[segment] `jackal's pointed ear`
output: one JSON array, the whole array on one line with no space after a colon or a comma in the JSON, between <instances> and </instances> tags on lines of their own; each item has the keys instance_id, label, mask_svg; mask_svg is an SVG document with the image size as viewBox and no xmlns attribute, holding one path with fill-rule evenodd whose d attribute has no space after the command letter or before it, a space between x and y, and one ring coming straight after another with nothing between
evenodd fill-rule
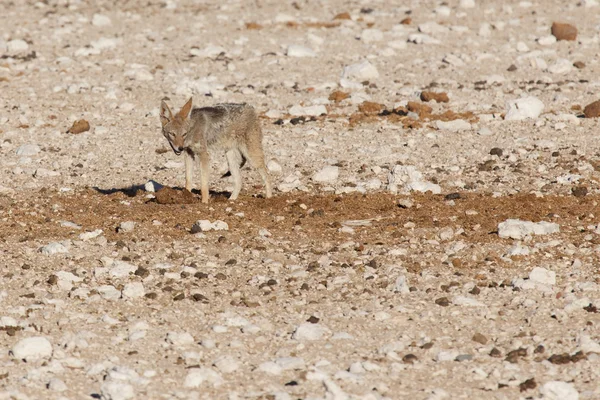
<instances>
[{"instance_id":1,"label":"jackal's pointed ear","mask_svg":"<svg viewBox=\"0 0 600 400\"><path fill-rule=\"evenodd\" d=\"M190 98L186 104L182 107L178 114L178 116L184 119L188 118L189 115L192 108L192 98Z\"/></svg>"},{"instance_id":2,"label":"jackal's pointed ear","mask_svg":"<svg viewBox=\"0 0 600 400\"><path fill-rule=\"evenodd\" d=\"M160 114L160 120L163 127L173 119L173 115L168 105L163 101L161 101Z\"/></svg>"}]
</instances>

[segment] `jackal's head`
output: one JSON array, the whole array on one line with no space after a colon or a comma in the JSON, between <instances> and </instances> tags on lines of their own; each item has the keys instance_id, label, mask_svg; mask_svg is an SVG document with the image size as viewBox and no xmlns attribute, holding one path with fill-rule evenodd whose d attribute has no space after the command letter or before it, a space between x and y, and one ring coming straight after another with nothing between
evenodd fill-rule
<instances>
[{"instance_id":1,"label":"jackal's head","mask_svg":"<svg viewBox=\"0 0 600 400\"><path fill-rule=\"evenodd\" d=\"M182 151L186 148L185 141L191 127L190 119L189 117L192 106L192 98L190 98L177 114L173 115L167 104L163 101L161 101L160 114L160 119L162 126L162 131L176 155L180 155Z\"/></svg>"}]
</instances>

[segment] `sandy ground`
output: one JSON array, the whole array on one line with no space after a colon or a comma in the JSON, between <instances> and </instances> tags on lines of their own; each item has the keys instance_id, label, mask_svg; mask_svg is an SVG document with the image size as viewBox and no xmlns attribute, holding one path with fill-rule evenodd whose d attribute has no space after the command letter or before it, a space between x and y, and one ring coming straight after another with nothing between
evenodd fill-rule
<instances>
[{"instance_id":1,"label":"sandy ground","mask_svg":"<svg viewBox=\"0 0 600 400\"><path fill-rule=\"evenodd\" d=\"M583 108L598 99L600 8L595 1L406 1L392 5L382 1L96 1L51 0L40 2L4 2L0 23L0 399L430 399L599 399L600 358L599 167L598 118L583 118ZM248 102L260 113L275 196L265 200L259 174L249 167L243 169L244 186L238 202L227 201L231 186L223 153L212 154L211 203L201 204L199 192L183 193L183 160L174 155L160 131L158 114L161 98L177 109L192 95L197 106L226 102ZM530 96L544 105L524 120L512 120L511 113L528 111L530 104L511 110L507 103ZM576 25L577 39L556 41L550 30L554 21ZM90 128L75 134L72 127L76 120L86 120ZM508 233L503 222L520 219L519 228ZM427 102L426 91L448 96Z\"/></svg>"}]
</instances>

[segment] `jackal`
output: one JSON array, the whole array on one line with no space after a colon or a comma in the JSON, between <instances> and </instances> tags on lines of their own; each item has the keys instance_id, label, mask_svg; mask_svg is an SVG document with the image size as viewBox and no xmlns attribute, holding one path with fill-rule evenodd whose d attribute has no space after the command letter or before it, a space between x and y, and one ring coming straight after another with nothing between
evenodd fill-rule
<instances>
[{"instance_id":1,"label":"jackal","mask_svg":"<svg viewBox=\"0 0 600 400\"><path fill-rule=\"evenodd\" d=\"M177 156L185 152L185 188L190 192L192 188L192 179L193 165L199 157L200 164L201 188L202 203L208 203L209 195L209 150L219 148L225 150L230 173L233 179L233 190L229 199L234 201L238 197L242 184L240 169L244 164L246 160L260 173L265 187L267 199L273 195L270 180L266 168L262 143L263 135L257 115L253 107L244 103L240 104L228 103L217 104L211 107L192 108L192 97L174 116L167 104L162 100L160 110L160 119L162 126L162 131Z\"/></svg>"}]
</instances>

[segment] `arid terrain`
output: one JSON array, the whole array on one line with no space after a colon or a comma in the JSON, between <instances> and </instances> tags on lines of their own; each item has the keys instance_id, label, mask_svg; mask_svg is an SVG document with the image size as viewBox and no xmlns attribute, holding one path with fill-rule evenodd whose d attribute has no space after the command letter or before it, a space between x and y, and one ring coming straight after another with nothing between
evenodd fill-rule
<instances>
[{"instance_id":1,"label":"arid terrain","mask_svg":"<svg viewBox=\"0 0 600 400\"><path fill-rule=\"evenodd\" d=\"M600 400L600 118L600 6L596 0L566 1L551 0L351 1L47 0L2 2L0 26L0 399L260 399L264 400L493 399ZM198 175L192 193L184 191L184 164L160 133L159 108L162 99L177 109L191 97L197 107L228 101L253 104L260 116L274 197L266 200L260 177L249 165L242 169L244 187L238 201L227 200L232 187L223 151L211 153L211 200L201 204Z\"/></svg>"}]
</instances>

